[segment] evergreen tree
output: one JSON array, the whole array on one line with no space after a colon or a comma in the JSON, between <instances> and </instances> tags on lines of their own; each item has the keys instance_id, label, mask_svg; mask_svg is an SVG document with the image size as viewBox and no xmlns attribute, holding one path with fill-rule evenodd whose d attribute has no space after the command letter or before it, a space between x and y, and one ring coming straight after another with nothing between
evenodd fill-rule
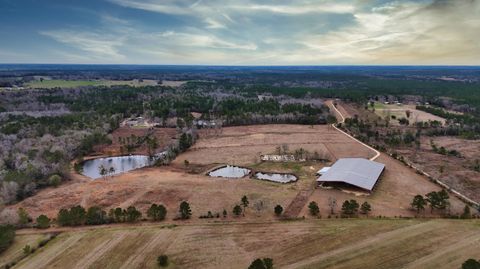
<instances>
[{"instance_id":1,"label":"evergreen tree","mask_svg":"<svg viewBox=\"0 0 480 269\"><path fill-rule=\"evenodd\" d=\"M67 226L71 225L71 221L69 211L68 209L61 209L58 214L57 217L57 221L58 225L63 226Z\"/></svg>"},{"instance_id":2,"label":"evergreen tree","mask_svg":"<svg viewBox=\"0 0 480 269\"><path fill-rule=\"evenodd\" d=\"M191 211L189 203L185 201L184 201L180 204L179 211L181 219L189 219L192 214Z\"/></svg>"},{"instance_id":3,"label":"evergreen tree","mask_svg":"<svg viewBox=\"0 0 480 269\"><path fill-rule=\"evenodd\" d=\"M75 226L82 225L85 223L86 219L86 212L84 208L79 205L71 208L69 212L70 218L70 225Z\"/></svg>"},{"instance_id":4,"label":"evergreen tree","mask_svg":"<svg viewBox=\"0 0 480 269\"><path fill-rule=\"evenodd\" d=\"M130 222L134 222L138 221L141 217L141 212L137 210L134 206L129 206L126 211L126 221Z\"/></svg>"},{"instance_id":5,"label":"evergreen tree","mask_svg":"<svg viewBox=\"0 0 480 269\"><path fill-rule=\"evenodd\" d=\"M147 214L148 217L155 221L160 221L165 219L167 211L165 207L162 205L152 204L150 208L148 209Z\"/></svg>"},{"instance_id":6,"label":"evergreen tree","mask_svg":"<svg viewBox=\"0 0 480 269\"><path fill-rule=\"evenodd\" d=\"M247 208L249 204L249 201L247 197L247 196L244 195L241 199L241 203L243 207L243 215L245 215L246 206Z\"/></svg>"},{"instance_id":7,"label":"evergreen tree","mask_svg":"<svg viewBox=\"0 0 480 269\"><path fill-rule=\"evenodd\" d=\"M368 214L371 210L371 205L367 202L365 200L364 204L363 202L360 208L362 214Z\"/></svg>"},{"instance_id":8,"label":"evergreen tree","mask_svg":"<svg viewBox=\"0 0 480 269\"><path fill-rule=\"evenodd\" d=\"M354 215L358 212L359 206L358 202L356 200L352 199L350 200L346 200L342 205L342 213L346 215Z\"/></svg>"},{"instance_id":9,"label":"evergreen tree","mask_svg":"<svg viewBox=\"0 0 480 269\"><path fill-rule=\"evenodd\" d=\"M417 211L417 215L420 211L425 209L425 205L427 205L427 201L424 199L422 195L416 195L413 199L411 206Z\"/></svg>"},{"instance_id":10,"label":"evergreen tree","mask_svg":"<svg viewBox=\"0 0 480 269\"><path fill-rule=\"evenodd\" d=\"M311 201L308 206L310 214L313 216L318 216L320 212L318 205L315 201Z\"/></svg>"},{"instance_id":11,"label":"evergreen tree","mask_svg":"<svg viewBox=\"0 0 480 269\"><path fill-rule=\"evenodd\" d=\"M233 209L233 211L232 211L235 216L239 216L242 212L242 209L240 205L235 205Z\"/></svg>"},{"instance_id":12,"label":"evergreen tree","mask_svg":"<svg viewBox=\"0 0 480 269\"><path fill-rule=\"evenodd\" d=\"M100 208L95 206L88 208L86 215L86 222L84 222L88 225L98 225L107 223L107 213Z\"/></svg>"}]
</instances>

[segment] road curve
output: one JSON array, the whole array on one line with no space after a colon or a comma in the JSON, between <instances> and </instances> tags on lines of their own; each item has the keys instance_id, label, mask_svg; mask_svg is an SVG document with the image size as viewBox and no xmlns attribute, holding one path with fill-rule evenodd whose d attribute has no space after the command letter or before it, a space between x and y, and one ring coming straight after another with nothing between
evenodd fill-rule
<instances>
[{"instance_id":1,"label":"road curve","mask_svg":"<svg viewBox=\"0 0 480 269\"><path fill-rule=\"evenodd\" d=\"M369 160L373 161L379 157L380 156L380 152L372 147L355 138L342 130L336 126L335 122L332 126L334 128L338 131L349 137L359 143L366 147L374 152L375 152L375 156L374 156ZM341 120L342 121L338 122L343 124L345 122L345 118L342 114L335 106L333 102L333 101L330 100L325 102L330 105L328 106L332 108L333 108L338 115L340 116Z\"/></svg>"}]
</instances>

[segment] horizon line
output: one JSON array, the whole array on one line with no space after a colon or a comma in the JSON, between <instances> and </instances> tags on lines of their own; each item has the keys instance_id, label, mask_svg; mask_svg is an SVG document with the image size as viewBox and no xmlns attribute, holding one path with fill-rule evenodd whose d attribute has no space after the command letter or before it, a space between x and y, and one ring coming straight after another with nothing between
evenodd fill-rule
<instances>
[{"instance_id":1,"label":"horizon line","mask_svg":"<svg viewBox=\"0 0 480 269\"><path fill-rule=\"evenodd\" d=\"M300 64L284 65L237 65L211 64L140 64L118 63L0 63L1 66L14 65L57 65L76 66L74 65L83 66L168 66L183 67L181 66L190 67L188 66L195 67L363 67L429 67L480 67L480 64L476 65L460 64L322 64L314 65L308 64L304 65Z\"/></svg>"}]
</instances>

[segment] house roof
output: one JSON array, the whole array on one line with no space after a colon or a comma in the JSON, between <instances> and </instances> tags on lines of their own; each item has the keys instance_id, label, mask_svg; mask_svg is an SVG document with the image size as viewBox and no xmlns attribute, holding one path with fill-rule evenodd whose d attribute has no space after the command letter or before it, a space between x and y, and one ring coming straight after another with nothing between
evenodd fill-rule
<instances>
[{"instance_id":1,"label":"house roof","mask_svg":"<svg viewBox=\"0 0 480 269\"><path fill-rule=\"evenodd\" d=\"M334 163L330 169L317 179L318 182L343 182L364 189L371 191L379 178L385 167L385 165L380 163L361 158L343 158Z\"/></svg>"}]
</instances>

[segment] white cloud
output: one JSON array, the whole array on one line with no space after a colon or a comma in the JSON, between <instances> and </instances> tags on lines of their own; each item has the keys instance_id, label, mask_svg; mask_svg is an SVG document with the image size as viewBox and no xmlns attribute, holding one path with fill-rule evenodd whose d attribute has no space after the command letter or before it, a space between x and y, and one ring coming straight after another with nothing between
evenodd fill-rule
<instances>
[{"instance_id":1,"label":"white cloud","mask_svg":"<svg viewBox=\"0 0 480 269\"><path fill-rule=\"evenodd\" d=\"M122 6L154 12L170 14L187 14L194 15L198 12L207 13L213 13L220 9L229 12L242 12L261 11L274 13L295 14L318 13L349 13L355 11L355 5L351 3L338 3L339 1L328 0L308 1L292 1L287 4L264 4L263 1L243 1L239 5L239 1L231 0L190 1L182 0L120 0L109 0L112 2Z\"/></svg>"},{"instance_id":2,"label":"white cloud","mask_svg":"<svg viewBox=\"0 0 480 269\"><path fill-rule=\"evenodd\" d=\"M65 30L60 30L56 31L44 31L39 33L52 38L57 41L71 46L78 49L91 53L92 56L96 58L104 58L110 60L121 60L125 58L125 56L119 53L118 48L123 45L123 37L117 37L94 33Z\"/></svg>"},{"instance_id":3,"label":"white cloud","mask_svg":"<svg viewBox=\"0 0 480 269\"><path fill-rule=\"evenodd\" d=\"M151 35L155 38L153 41L159 41L171 44L175 46L195 47L199 48L222 49L245 50L256 50L257 46L252 43L237 43L229 41L223 40L215 36L210 35L206 35L186 33L178 33L173 31L169 31Z\"/></svg>"},{"instance_id":4,"label":"white cloud","mask_svg":"<svg viewBox=\"0 0 480 269\"><path fill-rule=\"evenodd\" d=\"M212 29L220 29L225 28L227 27L223 24L211 18L206 18L205 21L206 25L207 23L207 28Z\"/></svg>"},{"instance_id":5,"label":"white cloud","mask_svg":"<svg viewBox=\"0 0 480 269\"><path fill-rule=\"evenodd\" d=\"M231 6L232 9L248 11L263 11L275 13L279 13L297 15L309 13L352 13L355 9L354 5L350 4L340 4L333 2L323 2L323 1L316 4L310 4L294 2L296 4L286 5L267 5L261 4L243 5L239 5Z\"/></svg>"},{"instance_id":6,"label":"white cloud","mask_svg":"<svg viewBox=\"0 0 480 269\"><path fill-rule=\"evenodd\" d=\"M160 18L164 13L179 17L182 23L163 27L151 32L145 31L141 24L105 15L101 18L103 23L94 33L64 29L41 32L46 36L83 51L94 59L129 63L226 64L437 64L477 64L480 57L480 25L479 21L480 1L395 1L373 6L374 1L359 0L345 1L322 0L314 1L301 0L292 2L281 0L269 1L247 0L240 6L236 0L200 0L196 1L178 0L109 0L122 6L156 12Z\"/></svg>"},{"instance_id":7,"label":"white cloud","mask_svg":"<svg viewBox=\"0 0 480 269\"><path fill-rule=\"evenodd\" d=\"M153 2L133 0L109 0L112 2L122 6L127 7L144 10L161 13L172 14L188 14L189 12L187 8L169 3L163 4L162 1Z\"/></svg>"}]
</instances>

